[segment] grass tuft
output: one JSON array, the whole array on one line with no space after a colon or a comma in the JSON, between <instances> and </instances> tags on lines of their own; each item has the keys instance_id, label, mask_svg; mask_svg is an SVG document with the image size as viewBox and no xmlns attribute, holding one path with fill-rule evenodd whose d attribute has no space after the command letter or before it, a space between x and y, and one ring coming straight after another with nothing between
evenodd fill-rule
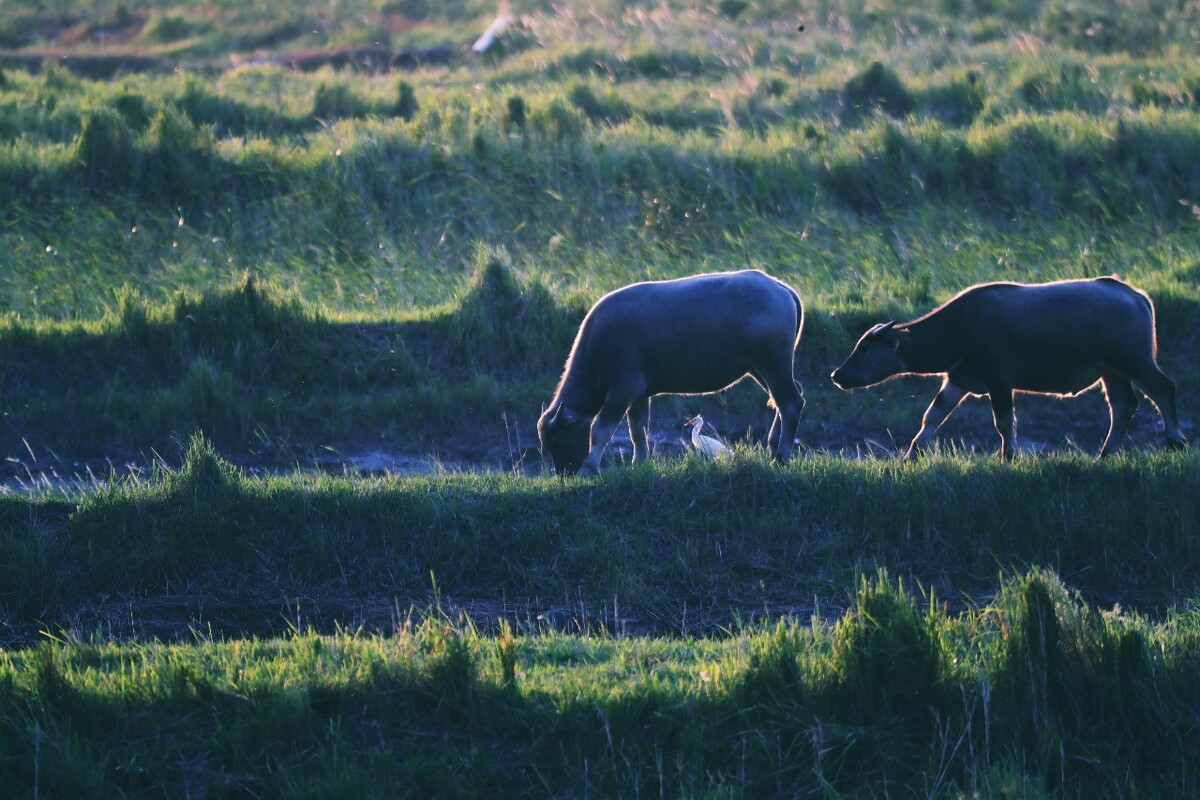
<instances>
[{"instance_id":1,"label":"grass tuft","mask_svg":"<svg viewBox=\"0 0 1200 800\"><path fill-rule=\"evenodd\" d=\"M914 598L905 591L901 580L893 586L886 570L881 570L874 580L861 579L853 606L834 628L832 643L832 667L838 689L845 699L843 707L854 724L864 724L881 716L903 721L898 724L921 725L928 723L926 709L940 705L940 700L935 694L938 676L944 669L944 657L938 638L936 616L931 609L926 615L919 612Z\"/></svg>"},{"instance_id":2,"label":"grass tuft","mask_svg":"<svg viewBox=\"0 0 1200 800\"><path fill-rule=\"evenodd\" d=\"M402 79L395 84L396 96L392 111L394 115L404 120L411 120L417 113L420 107L414 86L406 80Z\"/></svg>"},{"instance_id":3,"label":"grass tuft","mask_svg":"<svg viewBox=\"0 0 1200 800\"><path fill-rule=\"evenodd\" d=\"M878 61L874 61L862 72L848 80L842 90L842 119L844 124L852 124L869 115L877 108L892 117L901 118L910 113L914 107L913 99L903 83L893 70Z\"/></svg>"},{"instance_id":4,"label":"grass tuft","mask_svg":"<svg viewBox=\"0 0 1200 800\"><path fill-rule=\"evenodd\" d=\"M139 159L133 136L122 114L107 108L101 108L95 110L86 117L74 145L74 158L82 163L91 179L101 181L106 179L123 180L127 174L133 171Z\"/></svg>"}]
</instances>

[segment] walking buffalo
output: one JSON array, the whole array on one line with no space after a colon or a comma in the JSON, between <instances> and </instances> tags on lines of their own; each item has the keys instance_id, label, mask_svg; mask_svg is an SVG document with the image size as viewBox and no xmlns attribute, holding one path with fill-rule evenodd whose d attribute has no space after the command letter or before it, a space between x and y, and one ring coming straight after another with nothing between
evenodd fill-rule
<instances>
[{"instance_id":1,"label":"walking buffalo","mask_svg":"<svg viewBox=\"0 0 1200 800\"><path fill-rule=\"evenodd\" d=\"M921 427L907 450L907 457L931 439L938 428L967 395L989 395L1004 458L1014 454L1014 392L1073 396L1099 384L1104 388L1110 412L1110 427L1099 456L1103 457L1117 450L1138 404L1134 385L1151 399L1161 416L1168 445L1179 448L1185 443L1177 421L1175 383L1158 368L1154 307L1146 293L1112 276L1041 284L988 283L970 287L930 313L910 322L876 324L861 337L848 359L830 377L843 390L873 386L901 375L943 376L942 386L923 416Z\"/></svg>"}]
</instances>

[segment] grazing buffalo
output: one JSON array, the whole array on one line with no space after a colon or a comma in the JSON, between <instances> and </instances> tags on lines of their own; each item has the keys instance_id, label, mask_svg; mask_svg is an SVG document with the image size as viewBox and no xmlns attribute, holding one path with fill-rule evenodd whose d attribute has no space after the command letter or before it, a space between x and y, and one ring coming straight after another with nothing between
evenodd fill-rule
<instances>
[{"instance_id":1,"label":"grazing buffalo","mask_svg":"<svg viewBox=\"0 0 1200 800\"><path fill-rule=\"evenodd\" d=\"M776 413L767 441L774 459L788 459L804 403L800 386L793 376L794 355L802 331L803 311L799 295L787 285L757 270L702 275L674 280L637 283L606 294L590 310L581 325L554 396L538 421L539 440L560 473L597 474L603 451L622 418L627 415L635 461L648 458L647 433L651 396L662 394L704 394L722 391L748 375L767 390Z\"/></svg>"},{"instance_id":2,"label":"grazing buffalo","mask_svg":"<svg viewBox=\"0 0 1200 800\"><path fill-rule=\"evenodd\" d=\"M1138 403L1135 385L1153 401L1163 421L1168 446L1184 446L1176 414L1176 385L1156 365L1155 311L1147 294L1114 277L1038 284L988 283L968 288L938 308L911 322L877 324L864 334L845 363L831 374L832 381L843 390L873 386L900 375L942 375L943 385L924 414L921 428L908 448L907 457L929 440L966 395L989 395L1004 458L1014 454L1014 391L1070 396L1102 384L1110 410L1110 428L1099 457L1113 453L1124 436Z\"/></svg>"}]
</instances>

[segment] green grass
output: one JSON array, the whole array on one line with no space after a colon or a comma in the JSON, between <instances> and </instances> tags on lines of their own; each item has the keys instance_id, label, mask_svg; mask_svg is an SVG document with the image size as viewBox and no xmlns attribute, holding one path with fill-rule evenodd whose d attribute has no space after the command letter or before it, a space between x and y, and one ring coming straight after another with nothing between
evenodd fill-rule
<instances>
[{"instance_id":1,"label":"green grass","mask_svg":"<svg viewBox=\"0 0 1200 800\"><path fill-rule=\"evenodd\" d=\"M166 306L145 302L135 290L118 292L111 310L97 322L26 321L13 315L0 325L0 352L6 353L3 385L10 400L9 452L32 449L92 458L157 450L168 456L193 430L204 430L227 450L243 458L254 450L276 464L322 445L394 441L388 446L422 454L453 435L462 423L455 408L485 413L493 425L506 413L529 415L552 389L553 377L583 311L558 306L539 282L521 286L506 263L506 252L480 247L474 277L461 296L451 303L384 319L335 318L244 275L236 287L195 297L179 294Z\"/></svg>"},{"instance_id":2,"label":"green grass","mask_svg":"<svg viewBox=\"0 0 1200 800\"><path fill-rule=\"evenodd\" d=\"M1162 366L1177 381L1186 432L1200 413L1200 211L1200 73L1193 56L1200 14L1196 2L944 0L923 6L818 1L519 3L517 22L482 59L465 50L496 14L495 2L212 4L8 3L0 32L0 488L0 775L18 796L1190 797L1197 793L1197 454L1162 452L1153 411L1138 413L1127 452L1094 462L1107 418L1097 392L1072 401L1018 398L1021 437L1050 451L1001 463L986 403L964 404L927 458L896 462L936 387L915 378L847 396L826 379L868 324L915 316L974 282L1121 275L1149 291L1157 305ZM578 322L595 298L630 281L757 266L796 286L808 310L797 368L807 396L801 458L773 466L759 449L769 414L757 389L655 403L656 459L584 480L543 475L532 424L557 381ZM697 410L738 447L728 464L677 457L673 426ZM423 474L325 474L312 466L368 451L420 459ZM435 56L395 71L365 66L379 48Z\"/></svg>"},{"instance_id":3,"label":"green grass","mask_svg":"<svg viewBox=\"0 0 1200 800\"><path fill-rule=\"evenodd\" d=\"M554 289L595 293L644 275L730 265L746 256L725 237L754 244L754 257L774 271L806 275L794 249L758 251L757 242L777 227L801 232L816 218L856 236L861 214L904 228L943 224L946 210L989 239L1013 224L1035 226L1021 238L1042 239L1041 219L1060 219L1081 251L1096 229L1137 239L1140 228L1194 239L1197 70L1170 52L1081 51L1052 36L1036 52L968 39L947 50L936 31L918 25L903 43L881 37L872 18L847 17L842 23L865 35L847 44L833 22L813 23L802 37L761 4L731 20L678 9L642 25L633 18L580 20L535 13L530 21L542 44L485 64L470 62L396 75L289 71L270 65L91 81L58 67L34 75L10 68L0 89L0 187L6 224L0 231L4 308L25 314L95 318L124 283L161 302L180 287L201 293L250 269L337 310L412 308L450 299L466 280L475 241L506 248L523 269L554 274L592 264ZM858 99L854 89L871 64L883 64L912 107L906 116L874 110L879 91ZM713 53L690 58L687 32L700 26L723 33ZM959 268L939 252L929 267L934 280ZM1029 24L1024 6L1004 16L1007 25ZM1016 274L1032 276L1057 265L1021 265ZM846 288L821 284L805 288L840 297ZM853 269L853 251L833 263L839 273Z\"/></svg>"},{"instance_id":4,"label":"green grass","mask_svg":"<svg viewBox=\"0 0 1200 800\"><path fill-rule=\"evenodd\" d=\"M258 796L659 796L784 797L811 790L827 796L1148 796L1183 797L1193 792L1198 753L1189 729L1197 709L1194 613L1178 614L1157 625L1135 615L1099 611L1074 595L1050 572L1034 570L1006 577L989 603L956 614L883 572L860 581L843 616L744 628L713 637L666 640L502 630L495 638L436 610L399 619L395 634L384 637L345 630L325 637L303 629L273 641L123 644L59 638L0 658L0 755L11 791L34 795L107 796L251 792Z\"/></svg>"},{"instance_id":5,"label":"green grass","mask_svg":"<svg viewBox=\"0 0 1200 800\"><path fill-rule=\"evenodd\" d=\"M1196 455L1120 456L1098 465L1079 457L1028 458L1013 464L946 454L918 463L812 457L779 468L746 451L728 464L666 461L585 480L454 473L415 478L253 477L222 462L204 440L195 440L183 468L70 496L2 499L3 616L12 630L43 631L44 643L0 653L0 758L13 791L78 796L247 791L273 796L341 794L515 796L550 794L789 796L805 787L836 795L1119 796L1132 789L1164 798L1191 794L1198 756L1189 729L1196 710ZM256 618L270 638L224 636ZM459 612L481 596L493 601L470 620Z\"/></svg>"},{"instance_id":6,"label":"green grass","mask_svg":"<svg viewBox=\"0 0 1200 800\"><path fill-rule=\"evenodd\" d=\"M5 618L65 627L79 611L155 598L189 607L194 598L219 598L233 609L221 628L237 630L239 607L270 623L282 601L305 597L318 617L361 604L429 597L432 577L439 591L463 605L484 599L531 618L545 612L559 624L582 613L586 624L619 608L628 625L643 630L710 631L734 620L810 606L815 597L827 600L882 564L955 602L992 591L997 573L1026 566L1046 565L1105 607L1119 604L1160 614L1186 601L1195 591L1197 474L1195 454L1135 454L1095 464L1089 456L1028 457L1012 466L995 458L946 454L912 463L815 455L775 468L760 451L741 452L730 465L664 458L644 467L608 471L595 481L476 472L370 478L297 474L259 478L222 462L207 441L196 439L180 469L58 496L0 498L5 529L1 577ZM223 614L218 602L203 615L215 625Z\"/></svg>"}]
</instances>

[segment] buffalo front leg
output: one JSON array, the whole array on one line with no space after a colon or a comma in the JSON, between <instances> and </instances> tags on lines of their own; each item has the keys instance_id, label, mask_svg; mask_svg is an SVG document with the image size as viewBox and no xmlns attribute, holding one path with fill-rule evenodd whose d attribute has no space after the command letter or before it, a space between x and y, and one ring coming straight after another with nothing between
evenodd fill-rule
<instances>
[{"instance_id":1,"label":"buffalo front leg","mask_svg":"<svg viewBox=\"0 0 1200 800\"><path fill-rule=\"evenodd\" d=\"M1110 428L1099 454L1099 459L1108 456L1118 448L1125 435L1138 404L1137 395L1130 380L1114 375L1104 375L1102 379L1102 384L1108 403L1110 414Z\"/></svg>"},{"instance_id":2,"label":"buffalo front leg","mask_svg":"<svg viewBox=\"0 0 1200 800\"><path fill-rule=\"evenodd\" d=\"M905 455L906 459L912 458L917 450L927 446L941 426L962 401L966 394L964 390L946 378L938 392L923 415L921 427L913 439Z\"/></svg>"},{"instance_id":3,"label":"buffalo front leg","mask_svg":"<svg viewBox=\"0 0 1200 800\"><path fill-rule=\"evenodd\" d=\"M604 405L592 421L590 432L590 449L577 474L582 475L598 475L602 457L605 449L621 420L626 415L627 405L612 404L606 401Z\"/></svg>"},{"instance_id":4,"label":"buffalo front leg","mask_svg":"<svg viewBox=\"0 0 1200 800\"><path fill-rule=\"evenodd\" d=\"M1186 441L1179 427L1176 405L1176 396L1177 390L1175 382L1155 366L1145 378L1137 380L1138 385L1147 395L1157 409L1163 422L1165 439L1168 446L1177 449L1186 448Z\"/></svg>"},{"instance_id":5,"label":"buffalo front leg","mask_svg":"<svg viewBox=\"0 0 1200 800\"><path fill-rule=\"evenodd\" d=\"M648 460L650 454L647 440L650 414L650 398L646 397L636 401L628 408L628 426L633 448L633 458L634 462Z\"/></svg>"}]
</instances>

